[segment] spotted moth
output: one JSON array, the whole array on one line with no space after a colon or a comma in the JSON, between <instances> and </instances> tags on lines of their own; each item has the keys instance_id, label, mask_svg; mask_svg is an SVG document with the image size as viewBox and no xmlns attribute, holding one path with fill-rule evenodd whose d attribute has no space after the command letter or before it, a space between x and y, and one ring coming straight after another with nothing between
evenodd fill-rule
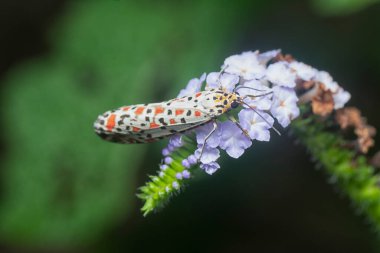
<instances>
[{"instance_id":1,"label":"spotted moth","mask_svg":"<svg viewBox=\"0 0 380 253\"><path fill-rule=\"evenodd\" d=\"M186 96L159 103L145 104L141 104L121 107L115 110L108 111L98 117L94 124L95 132L102 138L109 141L120 143L149 143L178 133L182 133L209 122L242 103L242 99L236 92L227 93L222 90L216 89L198 92L192 96Z\"/></svg>"}]
</instances>

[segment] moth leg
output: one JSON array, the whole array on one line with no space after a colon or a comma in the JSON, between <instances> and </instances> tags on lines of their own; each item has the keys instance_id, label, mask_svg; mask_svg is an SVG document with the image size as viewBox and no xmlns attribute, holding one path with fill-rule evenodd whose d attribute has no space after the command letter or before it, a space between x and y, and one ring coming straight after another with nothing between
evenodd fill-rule
<instances>
[{"instance_id":1,"label":"moth leg","mask_svg":"<svg viewBox=\"0 0 380 253\"><path fill-rule=\"evenodd\" d=\"M236 119L231 115L229 115L227 114L228 119L230 120L238 126L242 131L245 136L250 139L250 137L248 131L242 127Z\"/></svg>"},{"instance_id":2,"label":"moth leg","mask_svg":"<svg viewBox=\"0 0 380 253\"><path fill-rule=\"evenodd\" d=\"M204 142L202 146L200 156L199 155L198 162L199 162L203 154L204 149L207 141L210 137L216 130L217 128L217 124L215 119L212 120L213 126L213 128L207 136L205 137Z\"/></svg>"}]
</instances>

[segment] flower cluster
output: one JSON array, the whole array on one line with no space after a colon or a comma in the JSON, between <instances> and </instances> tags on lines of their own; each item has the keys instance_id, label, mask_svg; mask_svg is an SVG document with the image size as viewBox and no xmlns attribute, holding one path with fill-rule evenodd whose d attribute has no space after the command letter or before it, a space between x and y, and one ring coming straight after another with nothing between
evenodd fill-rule
<instances>
[{"instance_id":1,"label":"flower cluster","mask_svg":"<svg viewBox=\"0 0 380 253\"><path fill-rule=\"evenodd\" d=\"M186 168L183 173L177 173L176 177L178 180L190 177L189 168L198 163L207 174L214 174L220 167L217 161L222 149L231 157L238 158L252 145L252 141L270 141L270 131L276 121L283 127L287 127L291 121L299 116L300 112L298 104L302 103L311 102L314 113L322 115L327 115L335 109L342 108L350 98L350 94L342 89L327 72L318 70L301 62L296 61L291 57L283 56L278 49L264 53L254 52L246 52L226 58L220 72L213 72L191 80L184 89L180 91L178 97L189 96L201 91L204 82L206 81L204 90L219 89L229 93L236 93L243 99L242 108L238 114L238 120L217 121L217 123L211 122L195 129L196 149L191 155L182 160L182 165ZM175 136L170 139L169 144L163 151L164 163L160 168L164 168L171 162L170 155L175 149L181 146L180 136Z\"/></svg>"},{"instance_id":2,"label":"flower cluster","mask_svg":"<svg viewBox=\"0 0 380 253\"><path fill-rule=\"evenodd\" d=\"M370 147L374 145L373 137L376 129L369 125L356 108L344 107L350 98L350 94L338 85L327 72L318 70L301 62L296 61L291 55L282 55L279 49L262 53L256 52L246 52L228 57L224 62L219 72L213 72L191 80L177 97L192 96L203 90L217 89L234 95L241 106L232 110L205 124L197 127L190 131L176 135L170 138L168 146L162 150L163 159L158 175L150 176L150 181L141 188L138 196L145 202L141 210L146 215L151 212L159 209L173 196L181 190L189 178L192 178L198 167L208 174L214 174L220 167L218 160L224 152L234 158L238 158L256 141L269 141L271 129L277 131L274 126L279 125L285 128L302 113L304 118L293 123L293 130L315 154L319 152L332 154L333 159L328 166L339 161L351 166L353 160L345 161L347 152L343 151L345 159L336 159L336 142L330 142L330 149L325 151L325 143L320 141L321 138L331 141L334 134L319 133L320 126L327 121L341 127L342 131L353 130L357 138L352 142L352 133L347 134L351 139L338 141L342 148L355 149L353 155L359 152L366 153ZM380 154L373 159L380 168ZM330 169L342 173L341 165L337 166L337 170ZM299 106L306 104L311 106L303 106L301 111ZM315 116L309 114L310 107Z\"/></svg>"}]
</instances>

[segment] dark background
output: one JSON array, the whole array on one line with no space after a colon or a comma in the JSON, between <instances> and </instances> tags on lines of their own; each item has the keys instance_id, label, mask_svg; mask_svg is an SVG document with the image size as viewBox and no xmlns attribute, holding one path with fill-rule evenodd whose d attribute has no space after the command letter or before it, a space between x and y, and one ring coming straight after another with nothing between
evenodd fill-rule
<instances>
[{"instance_id":1,"label":"dark background","mask_svg":"<svg viewBox=\"0 0 380 253\"><path fill-rule=\"evenodd\" d=\"M152 102L171 98L192 78L218 69L226 56L248 50L267 50L279 48L301 61L328 72L353 95L349 105L359 106L371 125L379 127L380 61L380 5L357 1L298 1L154 1L24 1L0 1L0 37L1 127L0 214L1 252L246 252L380 252L378 237L366 220L329 180L321 168L316 170L305 149L288 136L273 136L270 143L257 143L240 159L225 158L221 170L213 176L205 176L193 182L162 211L143 218L139 210L141 203L135 196L137 190L157 168L164 142L150 145L122 146L103 142L94 135L91 128L93 120L103 111L126 104Z\"/></svg>"}]
</instances>

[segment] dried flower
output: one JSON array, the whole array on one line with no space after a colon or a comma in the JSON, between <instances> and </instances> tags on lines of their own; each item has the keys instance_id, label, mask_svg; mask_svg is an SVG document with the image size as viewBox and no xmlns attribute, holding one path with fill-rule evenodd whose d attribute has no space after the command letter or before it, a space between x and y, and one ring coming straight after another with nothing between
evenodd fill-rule
<instances>
[{"instance_id":1,"label":"dried flower","mask_svg":"<svg viewBox=\"0 0 380 253\"><path fill-rule=\"evenodd\" d=\"M332 92L328 89L325 89L323 84L319 84L317 90L318 88L318 90L316 94L312 99L312 107L313 113L318 115L325 116L329 115L334 109L334 101Z\"/></svg>"}]
</instances>

